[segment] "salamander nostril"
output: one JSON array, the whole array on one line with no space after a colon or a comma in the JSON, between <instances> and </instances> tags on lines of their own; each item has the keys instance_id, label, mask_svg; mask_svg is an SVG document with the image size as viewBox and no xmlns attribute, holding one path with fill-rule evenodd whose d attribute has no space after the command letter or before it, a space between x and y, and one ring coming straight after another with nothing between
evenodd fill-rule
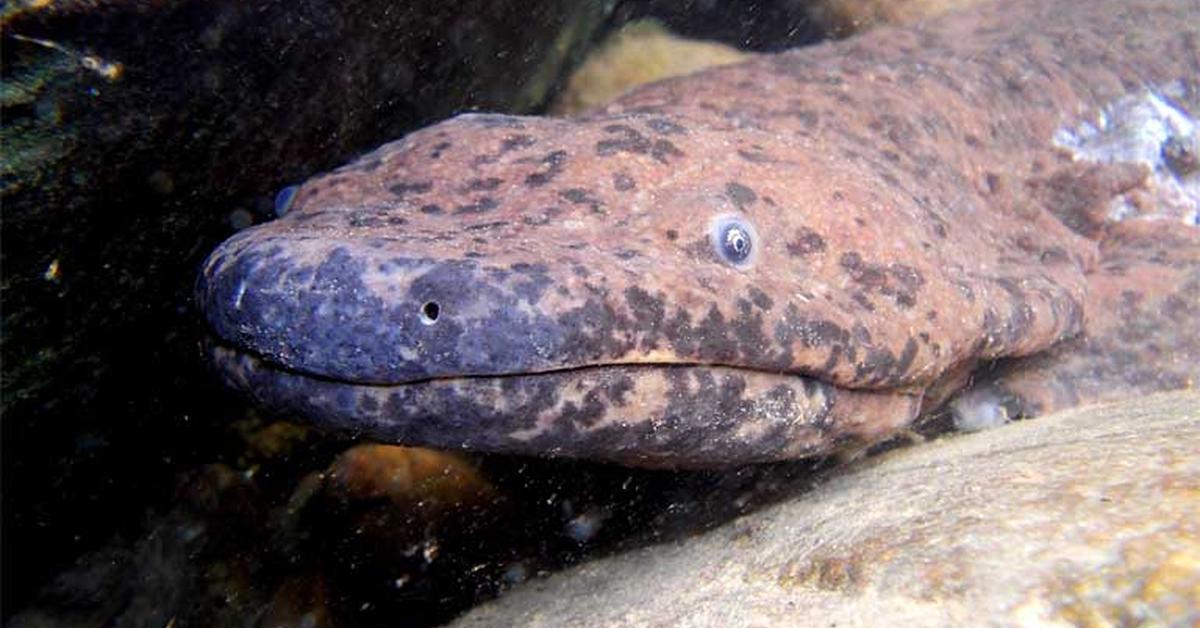
<instances>
[{"instance_id":1,"label":"salamander nostril","mask_svg":"<svg viewBox=\"0 0 1200 628\"><path fill-rule=\"evenodd\" d=\"M439 317L440 313L440 307L438 303L431 301L425 303L420 310L422 322L427 325L431 325L435 323Z\"/></svg>"}]
</instances>

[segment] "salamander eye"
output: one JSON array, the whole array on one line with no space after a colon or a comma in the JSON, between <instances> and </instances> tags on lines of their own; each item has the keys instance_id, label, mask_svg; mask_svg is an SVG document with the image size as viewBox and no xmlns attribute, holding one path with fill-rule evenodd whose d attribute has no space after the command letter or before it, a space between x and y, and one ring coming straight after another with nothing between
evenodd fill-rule
<instances>
[{"instance_id":1,"label":"salamander eye","mask_svg":"<svg viewBox=\"0 0 1200 628\"><path fill-rule=\"evenodd\" d=\"M725 225L722 241L722 244L725 254L731 261L740 262L748 258L752 248L752 242L749 233L736 224Z\"/></svg>"},{"instance_id":2,"label":"salamander eye","mask_svg":"<svg viewBox=\"0 0 1200 628\"><path fill-rule=\"evenodd\" d=\"M720 258L736 266L740 267L749 265L754 256L756 235L752 226L739 217L728 216L719 218L714 222L712 234L713 243L717 253Z\"/></svg>"}]
</instances>

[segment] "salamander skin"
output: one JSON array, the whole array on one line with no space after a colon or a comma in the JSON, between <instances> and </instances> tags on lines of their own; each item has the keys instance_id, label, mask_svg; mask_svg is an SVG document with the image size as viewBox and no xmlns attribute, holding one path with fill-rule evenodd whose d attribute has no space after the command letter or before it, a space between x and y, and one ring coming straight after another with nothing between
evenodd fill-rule
<instances>
[{"instance_id":1,"label":"salamander skin","mask_svg":"<svg viewBox=\"0 0 1200 628\"><path fill-rule=\"evenodd\" d=\"M299 186L281 219L237 233L212 254L200 274L198 298L213 333L210 352L227 381L274 410L387 441L447 448L598 459L639 465L709 467L802 457L882 439L941 405L976 376L1030 414L1125 393L1189 386L1196 373L1197 183L1195 114L1200 108L1200 2L1175 0L1038 1L995 3L908 28L882 28L847 41L771 55L639 88L601 111L573 120L470 113L424 129ZM1184 359L1162 360L1170 374L1121 387L1126 370L1086 370L1092 354L1126 350L1109 318L1123 290L1135 306L1184 299L1172 312L1147 308L1144 324L1169 326L1153 346L1178 339ZM1020 366L1037 359L1042 378L1069 380L1071 394L1003 379L992 364ZM1133 240L1165 254L1124 254ZM1155 229L1175 234L1169 242L1146 244Z\"/></svg>"}]
</instances>

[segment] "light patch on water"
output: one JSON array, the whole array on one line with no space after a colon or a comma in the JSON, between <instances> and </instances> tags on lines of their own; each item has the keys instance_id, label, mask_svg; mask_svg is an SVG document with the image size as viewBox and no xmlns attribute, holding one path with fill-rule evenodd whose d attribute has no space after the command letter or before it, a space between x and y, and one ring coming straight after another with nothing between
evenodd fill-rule
<instances>
[{"instance_id":1,"label":"light patch on water","mask_svg":"<svg viewBox=\"0 0 1200 628\"><path fill-rule=\"evenodd\" d=\"M1061 127L1053 136L1053 144L1070 152L1075 159L1097 163L1130 163L1145 165L1151 172L1149 184L1153 191L1154 213L1143 213L1126 194L1115 198L1110 205L1109 219L1118 222L1134 216L1151 219L1175 218L1193 227L1200 223L1200 169L1195 167L1195 160L1200 158L1200 124L1174 97L1185 94L1185 87L1177 80L1156 90L1147 89L1121 98L1105 107L1095 118L1072 127ZM1180 150L1185 153L1183 161L1179 159Z\"/></svg>"}]
</instances>

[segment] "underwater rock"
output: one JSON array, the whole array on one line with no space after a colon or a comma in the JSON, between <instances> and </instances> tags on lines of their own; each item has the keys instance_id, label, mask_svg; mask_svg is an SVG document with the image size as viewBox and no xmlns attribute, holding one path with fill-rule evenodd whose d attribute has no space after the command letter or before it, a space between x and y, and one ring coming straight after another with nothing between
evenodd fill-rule
<instances>
[{"instance_id":1,"label":"underwater rock","mask_svg":"<svg viewBox=\"0 0 1200 628\"><path fill-rule=\"evenodd\" d=\"M690 73L709 67L733 63L751 58L749 54L731 46L715 42L699 41L681 37L670 32L659 21L648 19L626 24L590 53L581 66L572 73L564 90L556 96L549 109L550 113L557 115L575 115L606 104L636 86Z\"/></svg>"},{"instance_id":2,"label":"underwater rock","mask_svg":"<svg viewBox=\"0 0 1200 628\"><path fill-rule=\"evenodd\" d=\"M308 507L321 510L321 517L331 520L330 529L348 531L353 529L352 542L365 548L364 554L381 554L398 549L397 561L439 543L440 531L447 528L486 527L496 518L495 508L501 496L471 461L457 454L427 449L377 444L360 444L340 454L321 476L323 480L320 492Z\"/></svg>"},{"instance_id":3,"label":"underwater rock","mask_svg":"<svg viewBox=\"0 0 1200 628\"><path fill-rule=\"evenodd\" d=\"M552 101L548 112L557 115L574 115L605 105L636 86L748 59L751 55L742 48L757 41L744 35L732 46L726 33L722 40L696 39L680 36L654 16L626 23L589 52L583 63L573 71L564 89ZM739 16L737 21L753 21L755 17L790 24L790 34L798 39L794 44L811 43L807 38L846 37L882 24L903 24L969 6L982 0L815 0L801 6L768 2ZM676 13L682 12L681 5L694 15L718 8L690 3L648 3L640 11L687 26ZM769 40L766 47L775 49L780 42ZM720 33L705 33L709 38Z\"/></svg>"},{"instance_id":4,"label":"underwater rock","mask_svg":"<svg viewBox=\"0 0 1200 628\"><path fill-rule=\"evenodd\" d=\"M810 3L809 12L811 17L825 32L829 32L841 37L848 36L879 24L904 24L927 18L935 17L944 13L978 4L984 0L820 0Z\"/></svg>"},{"instance_id":5,"label":"underwater rock","mask_svg":"<svg viewBox=\"0 0 1200 628\"><path fill-rule=\"evenodd\" d=\"M326 489L330 496L348 502L358 500L384 500L400 507L440 510L468 506L490 498L493 489L471 462L462 456L452 453L420 448L375 444L359 444L342 453L325 472Z\"/></svg>"},{"instance_id":6,"label":"underwater rock","mask_svg":"<svg viewBox=\"0 0 1200 628\"><path fill-rule=\"evenodd\" d=\"M1200 394L1185 391L1078 409L979 433L958 435L900 450L834 470L815 488L699 536L593 561L542 580L534 580L460 618L456 627L502 625L554 626L668 625L867 626L886 616L890 622L927 626L975 624L1193 625L1200 620L1200 430Z\"/></svg>"}]
</instances>

